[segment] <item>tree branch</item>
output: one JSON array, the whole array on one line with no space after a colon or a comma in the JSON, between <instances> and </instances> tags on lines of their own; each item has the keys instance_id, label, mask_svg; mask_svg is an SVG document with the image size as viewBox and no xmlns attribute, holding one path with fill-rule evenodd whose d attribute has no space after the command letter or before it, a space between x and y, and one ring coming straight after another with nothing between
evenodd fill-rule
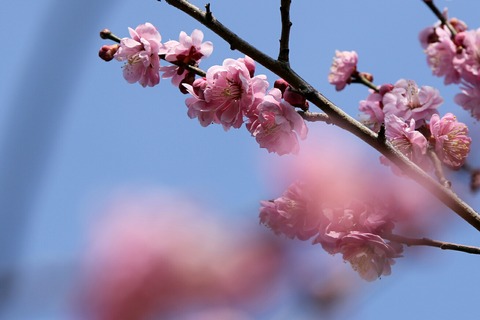
<instances>
[{"instance_id":1,"label":"tree branch","mask_svg":"<svg viewBox=\"0 0 480 320\"><path fill-rule=\"evenodd\" d=\"M304 120L311 122L324 122L328 124L332 124L332 122L330 120L329 116L323 113L315 113L308 111L298 111L299 115L301 115Z\"/></svg>"},{"instance_id":2,"label":"tree branch","mask_svg":"<svg viewBox=\"0 0 480 320\"><path fill-rule=\"evenodd\" d=\"M427 238L419 238L421 239L410 238L398 235L392 234L387 235L382 235L383 238L392 241L404 244L408 246L428 246L435 247L439 248L443 250L451 250L464 252L472 254L480 254L480 247L467 246L459 244L452 243L434 240Z\"/></svg>"},{"instance_id":3,"label":"tree branch","mask_svg":"<svg viewBox=\"0 0 480 320\"><path fill-rule=\"evenodd\" d=\"M283 61L281 62L289 63L289 45L290 31L292 24L290 20L290 10L291 0L281 0L281 5L280 9L281 13L281 21L282 27L281 31L280 46L278 58L278 61Z\"/></svg>"},{"instance_id":4,"label":"tree branch","mask_svg":"<svg viewBox=\"0 0 480 320\"><path fill-rule=\"evenodd\" d=\"M234 48L250 57L278 76L286 81L293 87L301 92L311 102L328 115L332 123L350 132L377 150L401 169L411 178L421 184L445 204L471 225L480 231L480 216L475 210L462 200L451 190L444 187L413 163L387 141L378 138L377 134L346 113L316 90L286 64L272 58L248 43L223 25L212 14L207 18L206 13L185 0L166 0L166 2L184 12L203 24L222 38Z\"/></svg>"},{"instance_id":5,"label":"tree branch","mask_svg":"<svg viewBox=\"0 0 480 320\"><path fill-rule=\"evenodd\" d=\"M445 17L435 5L433 0L423 0L423 1L434 14L440 20L441 24L447 26L447 27L451 33L453 39L457 33L457 32Z\"/></svg>"}]
</instances>

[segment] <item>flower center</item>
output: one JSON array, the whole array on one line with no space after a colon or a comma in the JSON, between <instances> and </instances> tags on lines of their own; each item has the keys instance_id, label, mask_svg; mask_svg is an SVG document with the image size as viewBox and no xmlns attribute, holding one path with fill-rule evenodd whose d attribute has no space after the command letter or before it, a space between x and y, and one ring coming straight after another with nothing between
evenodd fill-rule
<instances>
[{"instance_id":1,"label":"flower center","mask_svg":"<svg viewBox=\"0 0 480 320\"><path fill-rule=\"evenodd\" d=\"M418 94L418 89L416 85L412 80L408 80L407 82L406 95L407 100L407 104L410 109L413 109L418 108L422 106L419 99Z\"/></svg>"}]
</instances>

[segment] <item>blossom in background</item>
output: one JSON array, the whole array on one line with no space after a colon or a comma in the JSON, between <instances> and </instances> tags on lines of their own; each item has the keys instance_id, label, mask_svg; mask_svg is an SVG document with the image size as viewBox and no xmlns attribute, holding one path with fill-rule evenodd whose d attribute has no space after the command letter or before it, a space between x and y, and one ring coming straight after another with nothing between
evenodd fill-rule
<instances>
[{"instance_id":1,"label":"blossom in background","mask_svg":"<svg viewBox=\"0 0 480 320\"><path fill-rule=\"evenodd\" d=\"M198 66L202 58L206 58L210 56L213 50L213 44L209 41L203 42L204 35L202 31L195 29L189 37L183 30L180 34L179 41L171 40L164 43L165 49L164 48L165 60L167 61L184 65ZM185 78L188 73L187 69L183 67L175 65L161 66L159 71L163 72L162 78L172 78L172 82L175 86L179 86L180 84Z\"/></svg>"},{"instance_id":2,"label":"blossom in background","mask_svg":"<svg viewBox=\"0 0 480 320\"><path fill-rule=\"evenodd\" d=\"M371 233L364 233L352 231L341 239L339 246L339 252L342 253L344 260L349 262L354 270L364 279L368 281L373 281L384 275L391 275L391 266L395 263L394 258L401 257L402 246L395 243L387 242L379 236Z\"/></svg>"},{"instance_id":3,"label":"blossom in background","mask_svg":"<svg viewBox=\"0 0 480 320\"><path fill-rule=\"evenodd\" d=\"M81 319L123 320L181 318L191 312L200 313L222 308L247 312L257 306L256 301L266 301L265 297L279 274L283 257L283 248L273 239L252 231L239 231L239 225L234 227L200 210L198 204L184 198L161 193L150 195L124 197L113 205L103 221L95 221L95 228L84 261L83 276L79 282L81 295L79 299Z\"/></svg>"},{"instance_id":4,"label":"blossom in background","mask_svg":"<svg viewBox=\"0 0 480 320\"><path fill-rule=\"evenodd\" d=\"M456 35L455 40L458 45L462 48L456 57L454 62L461 75L462 79L468 83L477 84L480 79L480 54L479 50L480 46L480 29L475 30L470 30L462 32Z\"/></svg>"},{"instance_id":5,"label":"blossom in background","mask_svg":"<svg viewBox=\"0 0 480 320\"><path fill-rule=\"evenodd\" d=\"M425 48L425 53L427 57L427 62L432 70L433 75L440 77L444 77L444 84L459 83L460 81L460 73L457 69L457 64L455 63L457 54L457 47L451 38L451 34L449 31L442 28L436 28L435 30L437 38L437 41L430 44Z\"/></svg>"},{"instance_id":6,"label":"blossom in background","mask_svg":"<svg viewBox=\"0 0 480 320\"><path fill-rule=\"evenodd\" d=\"M320 221L320 212L315 209L314 203L311 198L308 198L307 189L301 183L297 182L289 186L282 196L272 201L261 201L260 222L270 228L276 234L281 234L293 239L297 238L301 240L308 240L318 232L318 228Z\"/></svg>"},{"instance_id":7,"label":"blossom in background","mask_svg":"<svg viewBox=\"0 0 480 320\"><path fill-rule=\"evenodd\" d=\"M306 138L308 130L304 120L288 102L281 100L282 95L279 89L274 88L263 99L248 115L249 121L246 127L262 148L266 148L270 152L274 152L280 155L298 152L299 147L297 135L302 139Z\"/></svg>"},{"instance_id":8,"label":"blossom in background","mask_svg":"<svg viewBox=\"0 0 480 320\"><path fill-rule=\"evenodd\" d=\"M461 92L456 95L454 99L456 103L466 110L470 112L475 119L480 120L480 79L474 84L464 83L461 88Z\"/></svg>"},{"instance_id":9,"label":"blossom in background","mask_svg":"<svg viewBox=\"0 0 480 320\"><path fill-rule=\"evenodd\" d=\"M138 82L144 87L148 86L152 87L158 84L160 80L159 71L160 65L159 54L163 47L161 40L161 36L154 26L148 22L140 25L134 30L129 27L130 38L125 38L121 39L120 46L114 56L118 61L127 61L123 68L123 74L125 79L130 83Z\"/></svg>"},{"instance_id":10,"label":"blossom in background","mask_svg":"<svg viewBox=\"0 0 480 320\"><path fill-rule=\"evenodd\" d=\"M418 87L414 80L410 80L401 79L396 82L392 90L384 95L383 100L384 109L383 109L385 116L394 115L406 121L415 120L417 128L424 124L436 111L436 110L443 101L439 94L439 91L433 87L427 86Z\"/></svg>"},{"instance_id":11,"label":"blossom in background","mask_svg":"<svg viewBox=\"0 0 480 320\"><path fill-rule=\"evenodd\" d=\"M387 115L385 119L386 137L396 148L416 164L421 165L425 163L428 143L424 135L418 131L415 130L415 121L413 118L407 123L402 119L394 115Z\"/></svg>"},{"instance_id":12,"label":"blossom in background","mask_svg":"<svg viewBox=\"0 0 480 320\"><path fill-rule=\"evenodd\" d=\"M340 51L336 50L332 65L328 76L328 80L330 84L335 85L336 90L339 91L343 89L346 85L350 83L352 75L357 71L358 56L355 51Z\"/></svg>"},{"instance_id":13,"label":"blossom in background","mask_svg":"<svg viewBox=\"0 0 480 320\"><path fill-rule=\"evenodd\" d=\"M431 118L429 125L435 147L435 151L443 163L454 169L459 169L464 164L470 150L471 139L468 135L468 128L464 123L458 122L455 116L450 113L445 114L441 119L438 114L434 114Z\"/></svg>"}]
</instances>

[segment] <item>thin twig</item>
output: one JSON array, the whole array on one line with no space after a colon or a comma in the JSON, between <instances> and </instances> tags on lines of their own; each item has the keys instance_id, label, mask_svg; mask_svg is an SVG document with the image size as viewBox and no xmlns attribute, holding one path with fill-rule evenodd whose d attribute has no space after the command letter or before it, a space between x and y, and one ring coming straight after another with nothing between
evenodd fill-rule
<instances>
[{"instance_id":1,"label":"thin twig","mask_svg":"<svg viewBox=\"0 0 480 320\"><path fill-rule=\"evenodd\" d=\"M448 28L452 35L452 39L457 33L457 31L455 29L448 21L445 17L435 5L433 0L423 0L423 1L435 15L440 21L443 26L444 24Z\"/></svg>"},{"instance_id":2,"label":"thin twig","mask_svg":"<svg viewBox=\"0 0 480 320\"><path fill-rule=\"evenodd\" d=\"M353 75L352 74L351 83L357 83L362 84L369 88L378 93L379 91L379 87L377 86L362 75L361 73L357 72Z\"/></svg>"},{"instance_id":3,"label":"thin twig","mask_svg":"<svg viewBox=\"0 0 480 320\"><path fill-rule=\"evenodd\" d=\"M280 9L281 15L281 22L282 26L281 30L280 47L279 51L278 60L285 63L289 63L289 45L290 31L292 24L290 20L290 10L291 0L281 0L281 5Z\"/></svg>"},{"instance_id":4,"label":"thin twig","mask_svg":"<svg viewBox=\"0 0 480 320\"><path fill-rule=\"evenodd\" d=\"M430 149L428 151L428 155L432 161L433 162L435 174L439 181L442 185L448 188L451 188L451 182L447 179L445 177L442 164L440 160L434 150Z\"/></svg>"},{"instance_id":5,"label":"thin twig","mask_svg":"<svg viewBox=\"0 0 480 320\"><path fill-rule=\"evenodd\" d=\"M294 88L298 90L311 102L328 115L332 123L352 133L381 153L395 164L411 178L421 184L441 201L471 225L480 231L480 216L475 210L462 200L451 190L444 187L413 163L405 156L388 142L378 138L377 134L346 113L316 90L287 65L272 58L248 43L223 25L213 15L210 20L206 18L206 13L185 0L166 0L166 2L184 12L206 26L239 51L250 57L278 76L286 81Z\"/></svg>"},{"instance_id":6,"label":"thin twig","mask_svg":"<svg viewBox=\"0 0 480 320\"><path fill-rule=\"evenodd\" d=\"M440 241L427 238L419 238L421 239L410 238L398 235L392 234L388 235L382 235L383 238L392 241L404 244L408 246L428 246L435 247L439 248L443 250L451 250L464 252L472 254L480 254L480 247L469 246L458 244Z\"/></svg>"}]
</instances>

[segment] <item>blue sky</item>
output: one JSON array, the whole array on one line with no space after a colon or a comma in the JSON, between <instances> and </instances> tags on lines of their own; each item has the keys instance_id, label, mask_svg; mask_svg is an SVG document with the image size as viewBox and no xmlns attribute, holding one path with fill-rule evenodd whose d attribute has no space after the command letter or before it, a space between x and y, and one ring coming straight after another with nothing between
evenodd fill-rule
<instances>
[{"instance_id":1,"label":"blue sky","mask_svg":"<svg viewBox=\"0 0 480 320\"><path fill-rule=\"evenodd\" d=\"M4 209L0 223L1 273L14 273L20 282L12 298L6 299L0 315L6 319L63 319L66 315L61 294L68 289L61 279L55 279L58 294L43 303L31 300L30 288L36 288L35 277L38 271L51 265L71 266L78 262L96 206L107 200L115 191L131 188L166 188L180 191L235 218L241 214L256 221L258 201L278 196L282 188L271 187L266 181L271 174L265 167L286 161L261 149L244 129L226 132L219 126L201 127L198 122L187 117L184 97L166 80L154 88L142 88L139 84L130 85L122 78L121 63L101 61L97 55L99 47L106 43L97 36L105 26L121 37L129 35L127 29L148 21L156 26L164 40L177 39L179 32L200 28L214 45L214 53L201 65L206 69L228 57L239 58L241 54L230 50L221 39L189 17L163 2L150 1L69 1L39 0L3 3L0 22L4 35L0 81L0 200ZM359 69L374 74L376 84L395 82L401 78L413 79L420 84L438 87L445 100L440 112L453 111L460 120L469 123L474 145L480 136L480 126L452 102L458 89L454 86L444 87L441 79L432 77L417 39L420 30L437 20L421 1L344 0L293 1L292 7L291 66L326 96L353 116L357 115L358 101L366 97L368 91L362 86L351 86L342 92L336 92L326 79L335 50L356 50L359 55ZM405 250L415 258L399 259L391 276L364 285L358 299L349 310L339 314L346 319L478 319L477 297L479 257L425 248ZM267 0L260 1L244 0L240 6L236 1L211 1L213 14L235 32L272 56L277 56L279 31L279 1ZM428 236L480 246L479 234L453 215L439 214L439 218L447 220L440 231ZM437 0L440 9L448 5L450 14L463 20L472 28L477 28L480 2L463 0ZM310 139L322 141L322 137L338 136L340 148L358 147L361 141L335 128L320 128L323 124L310 124ZM466 193L466 197L476 209L480 204L479 197ZM478 147L473 146L470 162L479 164ZM361 151L376 161L378 154L364 146ZM276 78L259 66L256 73L265 73L272 84ZM457 183L459 190L465 192L464 179Z\"/></svg>"}]
</instances>

